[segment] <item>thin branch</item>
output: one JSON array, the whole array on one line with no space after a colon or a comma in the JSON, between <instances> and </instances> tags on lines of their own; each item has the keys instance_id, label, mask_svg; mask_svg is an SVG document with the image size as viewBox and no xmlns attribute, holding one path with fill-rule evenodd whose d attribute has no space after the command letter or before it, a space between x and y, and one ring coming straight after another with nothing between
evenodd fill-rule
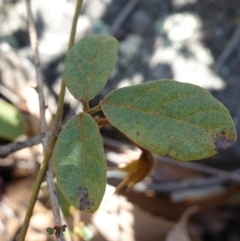
<instances>
[{"instance_id":1,"label":"thin branch","mask_svg":"<svg viewBox=\"0 0 240 241\"><path fill-rule=\"evenodd\" d=\"M115 36L117 32L126 19L128 18L130 14L137 5L139 1L140 0L130 0L124 7L120 13L118 14L113 23L111 27L111 35L114 36Z\"/></svg>"},{"instance_id":2,"label":"thin branch","mask_svg":"<svg viewBox=\"0 0 240 241\"><path fill-rule=\"evenodd\" d=\"M164 157L156 156L156 159L159 161L164 162L168 164L177 166L188 169L193 170L200 173L215 176L221 178L220 181L224 180L238 182L236 183L240 183L240 176L239 174L240 170L238 169L231 172L226 171L216 168L208 166L194 162L182 162L178 161L168 158ZM132 149L130 145L122 144L121 142L104 137L103 142L106 149L108 147L112 148L116 151L121 152L126 151L126 149Z\"/></svg>"},{"instance_id":3,"label":"thin branch","mask_svg":"<svg viewBox=\"0 0 240 241\"><path fill-rule=\"evenodd\" d=\"M89 102L83 102L83 110L86 112L90 111L89 110Z\"/></svg>"},{"instance_id":4,"label":"thin branch","mask_svg":"<svg viewBox=\"0 0 240 241\"><path fill-rule=\"evenodd\" d=\"M226 61L233 51L238 45L240 40L240 27L238 27L235 31L232 37L223 51L220 55L216 62L214 70L215 73L218 73L223 65L225 61Z\"/></svg>"},{"instance_id":5,"label":"thin branch","mask_svg":"<svg viewBox=\"0 0 240 241\"><path fill-rule=\"evenodd\" d=\"M45 153L44 159L38 173L35 183L30 200L28 206L28 207L23 224L19 236L18 241L24 241L29 224L32 214L38 195L41 185L42 181L44 177L48 166L48 162L52 154L52 151L57 138L56 137L55 135L51 135L50 140L49 138L48 146Z\"/></svg>"},{"instance_id":6,"label":"thin branch","mask_svg":"<svg viewBox=\"0 0 240 241\"><path fill-rule=\"evenodd\" d=\"M70 36L68 48L68 52L74 44L75 42L75 37L77 22L82 6L82 4L83 0L77 0L77 4L75 10L74 16L73 18L71 31Z\"/></svg>"},{"instance_id":7,"label":"thin branch","mask_svg":"<svg viewBox=\"0 0 240 241\"><path fill-rule=\"evenodd\" d=\"M43 147L43 151L45 155L48 141L48 135L46 134L47 130L47 123L45 115L45 110L46 108L44 94L43 90L44 86L42 75L39 55L38 48L38 42L37 35L34 22L34 18L32 13L30 0L26 0L27 9L28 17L28 22L29 28L28 28L30 40L34 62L36 73L37 86L37 90L39 101L40 118L41 130L41 136ZM46 174L46 178L50 195L50 201L53 213L55 226L60 226L62 225L59 206L58 199L56 195L56 190L53 179L52 172L51 164L49 161L48 168ZM64 240L62 232L57 235L57 240L62 241Z\"/></svg>"},{"instance_id":8,"label":"thin branch","mask_svg":"<svg viewBox=\"0 0 240 241\"><path fill-rule=\"evenodd\" d=\"M38 50L38 42L37 35L34 23L34 20L31 8L31 2L30 0L26 0L28 20L28 31L29 33L32 52L35 67L37 84L36 90L38 94L39 103L40 115L41 133L43 145L43 149L45 150L47 145L48 139L47 134L46 136L47 128L47 124L45 116L45 108L46 108L45 104L45 100L43 91L43 87L44 87L41 68Z\"/></svg>"},{"instance_id":9,"label":"thin branch","mask_svg":"<svg viewBox=\"0 0 240 241\"><path fill-rule=\"evenodd\" d=\"M196 171L204 174L217 176L229 181L233 181L239 183L240 183L240 175L236 173L236 171L229 172L227 171L221 170L217 168L208 166L194 162L180 162L169 158L165 158L161 157L158 156L157 158L159 161L178 166Z\"/></svg>"},{"instance_id":10,"label":"thin branch","mask_svg":"<svg viewBox=\"0 0 240 241\"><path fill-rule=\"evenodd\" d=\"M36 181L28 207L27 211L21 231L19 236L18 241L24 241L29 224L30 218L31 218L34 206L37 199L38 193L41 186L41 183L46 172L48 165L49 160L50 160L55 143L57 139L56 135L61 127L62 119L63 108L65 92L65 85L64 80L63 78L61 85L61 87L59 95L56 115L54 120L52 133L49 139L45 153L43 162L37 176ZM77 22L78 18L81 8L82 4L82 0L78 0L76 6L72 26L69 43L68 50L73 46L74 42Z\"/></svg>"},{"instance_id":11,"label":"thin branch","mask_svg":"<svg viewBox=\"0 0 240 241\"><path fill-rule=\"evenodd\" d=\"M208 187L221 184L226 183L226 179L216 176L212 176L214 177L203 178L195 180L189 180L184 182L156 183L150 184L145 188L151 189L159 193L168 193L174 191L187 190L185 189L197 188Z\"/></svg>"},{"instance_id":12,"label":"thin branch","mask_svg":"<svg viewBox=\"0 0 240 241\"><path fill-rule=\"evenodd\" d=\"M26 139L25 141L17 142L12 143L1 146L0 147L0 157L3 157L13 152L23 149L27 147L30 147L38 144L41 143L41 135L39 135Z\"/></svg>"},{"instance_id":13,"label":"thin branch","mask_svg":"<svg viewBox=\"0 0 240 241\"><path fill-rule=\"evenodd\" d=\"M92 108L89 108L87 112L90 114L93 114L99 111L101 111L101 104L98 104L98 105Z\"/></svg>"},{"instance_id":14,"label":"thin branch","mask_svg":"<svg viewBox=\"0 0 240 241\"><path fill-rule=\"evenodd\" d=\"M109 123L109 122L107 118L94 118L99 127L106 126L112 125Z\"/></svg>"},{"instance_id":15,"label":"thin branch","mask_svg":"<svg viewBox=\"0 0 240 241\"><path fill-rule=\"evenodd\" d=\"M4 98L8 99L10 102L16 106L18 106L20 102L20 100L19 96L16 95L13 91L1 84L0 85L0 92L3 97L4 95Z\"/></svg>"}]
</instances>

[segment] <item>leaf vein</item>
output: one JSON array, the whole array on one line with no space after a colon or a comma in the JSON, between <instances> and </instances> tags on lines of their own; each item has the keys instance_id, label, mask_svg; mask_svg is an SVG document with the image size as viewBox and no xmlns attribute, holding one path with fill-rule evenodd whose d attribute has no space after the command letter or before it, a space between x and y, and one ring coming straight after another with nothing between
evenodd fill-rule
<instances>
[{"instance_id":1,"label":"leaf vein","mask_svg":"<svg viewBox=\"0 0 240 241\"><path fill-rule=\"evenodd\" d=\"M141 113L146 115L146 114L158 117L159 118L164 118L169 119L173 121L181 123L185 125L186 124L196 127L197 127L205 131L207 130L201 127L202 126L194 125L185 121L180 119L175 119L165 115L161 115L157 113L148 111L144 111L135 107L124 106L124 105L108 102L105 102L105 104L109 104L111 106L115 106L123 108L130 110L137 111L141 112ZM209 113L214 111L206 111L206 113ZM214 133L216 133L210 130L209 131L209 132Z\"/></svg>"}]
</instances>

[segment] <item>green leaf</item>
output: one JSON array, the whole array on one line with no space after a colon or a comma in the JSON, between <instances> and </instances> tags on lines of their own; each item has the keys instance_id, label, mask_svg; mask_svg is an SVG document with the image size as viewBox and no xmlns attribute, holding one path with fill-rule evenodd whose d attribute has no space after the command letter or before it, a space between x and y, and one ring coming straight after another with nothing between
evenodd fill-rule
<instances>
[{"instance_id":1,"label":"green leaf","mask_svg":"<svg viewBox=\"0 0 240 241\"><path fill-rule=\"evenodd\" d=\"M72 49L68 52L65 63L64 76L66 85L73 96L77 99L83 102L87 102L97 95L104 87L113 70L117 60L118 42L115 38L107 36L99 35L85 37L72 47Z\"/></svg>"},{"instance_id":2,"label":"green leaf","mask_svg":"<svg viewBox=\"0 0 240 241\"><path fill-rule=\"evenodd\" d=\"M54 233L54 229L50 227L49 227L47 228L46 229L47 233L51 235Z\"/></svg>"},{"instance_id":3,"label":"green leaf","mask_svg":"<svg viewBox=\"0 0 240 241\"><path fill-rule=\"evenodd\" d=\"M16 108L12 105L6 102L0 101L0 137L9 140L13 140L20 136L20 135L25 134L27 129L27 125L25 121L19 112L17 108Z\"/></svg>"},{"instance_id":4,"label":"green leaf","mask_svg":"<svg viewBox=\"0 0 240 241\"><path fill-rule=\"evenodd\" d=\"M171 80L158 80L116 90L107 95L102 102L102 109L106 117L112 125L118 129L139 145L151 151L164 156L168 156L181 161L196 160L209 157L233 145L236 140L236 130L228 110L218 101L202 88L191 84L182 83Z\"/></svg>"},{"instance_id":5,"label":"green leaf","mask_svg":"<svg viewBox=\"0 0 240 241\"><path fill-rule=\"evenodd\" d=\"M79 115L75 116L69 120L62 130L57 141L55 151L55 160L56 174L59 187L71 205L85 212L94 212L99 206L105 191L106 181L106 163L101 136L98 129L97 125L92 117L86 113L82 113Z\"/></svg>"}]
</instances>

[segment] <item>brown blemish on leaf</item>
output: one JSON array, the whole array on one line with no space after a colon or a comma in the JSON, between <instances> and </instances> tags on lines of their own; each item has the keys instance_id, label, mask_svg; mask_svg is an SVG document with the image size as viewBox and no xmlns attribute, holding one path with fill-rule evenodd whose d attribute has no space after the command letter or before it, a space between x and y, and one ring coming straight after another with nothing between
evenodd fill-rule
<instances>
[{"instance_id":1,"label":"brown blemish on leaf","mask_svg":"<svg viewBox=\"0 0 240 241\"><path fill-rule=\"evenodd\" d=\"M215 149L217 153L222 151L231 146L235 144L235 141L231 140L232 139L227 139L226 137L218 135L217 135L213 137Z\"/></svg>"},{"instance_id":2,"label":"brown blemish on leaf","mask_svg":"<svg viewBox=\"0 0 240 241\"><path fill-rule=\"evenodd\" d=\"M86 210L90 209L93 204L94 203L90 202L89 198L88 189L81 186L79 186L80 198L79 202L80 208L80 210Z\"/></svg>"},{"instance_id":3,"label":"brown blemish on leaf","mask_svg":"<svg viewBox=\"0 0 240 241\"><path fill-rule=\"evenodd\" d=\"M138 130L136 133L137 136L140 136L140 132Z\"/></svg>"},{"instance_id":4,"label":"brown blemish on leaf","mask_svg":"<svg viewBox=\"0 0 240 241\"><path fill-rule=\"evenodd\" d=\"M223 135L225 135L225 130L222 130L221 133Z\"/></svg>"}]
</instances>

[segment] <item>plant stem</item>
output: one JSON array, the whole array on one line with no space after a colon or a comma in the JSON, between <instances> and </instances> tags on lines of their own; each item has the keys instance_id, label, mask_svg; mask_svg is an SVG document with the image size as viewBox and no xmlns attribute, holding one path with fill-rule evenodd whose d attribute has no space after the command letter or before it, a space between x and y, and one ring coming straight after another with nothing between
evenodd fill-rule
<instances>
[{"instance_id":1,"label":"plant stem","mask_svg":"<svg viewBox=\"0 0 240 241\"><path fill-rule=\"evenodd\" d=\"M97 112L101 110L101 106L99 103L98 105L94 107L89 109L87 112L88 114L92 114Z\"/></svg>"},{"instance_id":2,"label":"plant stem","mask_svg":"<svg viewBox=\"0 0 240 241\"><path fill-rule=\"evenodd\" d=\"M99 127L111 125L108 120L107 118L94 118Z\"/></svg>"},{"instance_id":3,"label":"plant stem","mask_svg":"<svg viewBox=\"0 0 240 241\"><path fill-rule=\"evenodd\" d=\"M51 135L51 136L48 143L43 162L39 170L36 180L35 185L32 192L31 198L28 205L27 213L26 213L22 228L21 229L18 241L24 241L29 224L30 218L31 218L33 209L35 205L40 187L48 166L48 162L52 154L52 150L54 146L56 140L56 136L55 135Z\"/></svg>"},{"instance_id":4,"label":"plant stem","mask_svg":"<svg viewBox=\"0 0 240 241\"><path fill-rule=\"evenodd\" d=\"M84 112L89 112L89 102L83 102L82 105L83 103L83 108Z\"/></svg>"},{"instance_id":5,"label":"plant stem","mask_svg":"<svg viewBox=\"0 0 240 241\"><path fill-rule=\"evenodd\" d=\"M11 143L1 146L0 151L0 157L3 157L13 152L23 149L27 147L30 147L35 145L41 143L41 135L38 135L27 139L24 141Z\"/></svg>"},{"instance_id":6,"label":"plant stem","mask_svg":"<svg viewBox=\"0 0 240 241\"><path fill-rule=\"evenodd\" d=\"M40 117L41 131L41 136L43 148L43 153L45 154L49 137L47 134L47 123L45 115L45 109L46 109L44 93L43 91L44 83L42 76L41 67L38 49L38 42L36 30L34 22L34 18L32 12L31 5L31 1L27 0L26 3L27 3L29 31L30 41L33 55L36 72L37 87L36 89L38 94L39 102ZM48 168L46 174L46 180L47 180L50 197L50 201L53 213L54 220L55 226L61 226L62 224L59 205L53 178L51 165L49 161ZM61 231L57 238L58 241L63 241L63 235Z\"/></svg>"},{"instance_id":7,"label":"plant stem","mask_svg":"<svg viewBox=\"0 0 240 241\"><path fill-rule=\"evenodd\" d=\"M77 0L77 2L74 15L72 23L71 31L70 36L68 48L69 51L74 44L75 42L75 36L77 23L78 19L82 6L82 4L83 0Z\"/></svg>"},{"instance_id":8,"label":"plant stem","mask_svg":"<svg viewBox=\"0 0 240 241\"><path fill-rule=\"evenodd\" d=\"M51 157L54 146L57 139L56 134L59 130L61 128L62 118L64 100L65 92L65 85L64 80L63 78L61 85L61 89L59 94L57 110L56 116L54 120L53 128L52 133L49 139L46 150L43 162L41 166L37 176L36 181L28 207L27 211L21 231L19 236L18 241L24 241L29 224L30 219L32 215L33 209L34 208L38 193L41 186L41 183L45 175L48 165L49 160ZM72 25L69 43L68 48L68 50L73 46L74 42L78 17L81 10L82 2L82 0L78 0L77 3L73 20Z\"/></svg>"}]
</instances>

